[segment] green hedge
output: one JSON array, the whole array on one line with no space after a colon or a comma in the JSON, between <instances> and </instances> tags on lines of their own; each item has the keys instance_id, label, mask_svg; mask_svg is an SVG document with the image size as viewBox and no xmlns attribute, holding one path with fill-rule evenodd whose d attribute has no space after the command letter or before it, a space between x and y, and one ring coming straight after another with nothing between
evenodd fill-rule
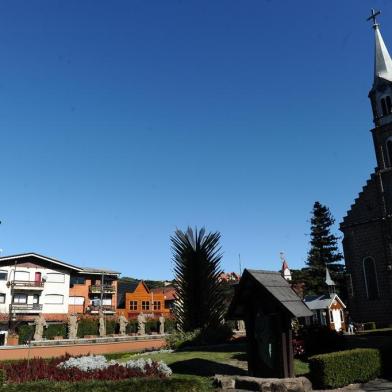
<instances>
[{"instance_id":1,"label":"green hedge","mask_svg":"<svg viewBox=\"0 0 392 392\"><path fill-rule=\"evenodd\" d=\"M126 331L127 334L133 333L137 333L137 328L138 324L137 320L129 320L129 323L127 324Z\"/></svg>"},{"instance_id":2,"label":"green hedge","mask_svg":"<svg viewBox=\"0 0 392 392\"><path fill-rule=\"evenodd\" d=\"M352 383L362 382L366 382L377 377L381 374L381 356L379 351L375 349L356 349L350 350L318 355L309 358L310 378L315 388L336 388L345 386Z\"/></svg>"},{"instance_id":3,"label":"green hedge","mask_svg":"<svg viewBox=\"0 0 392 392\"><path fill-rule=\"evenodd\" d=\"M5 383L6 379L6 375L4 369L0 369L0 386Z\"/></svg>"},{"instance_id":4,"label":"green hedge","mask_svg":"<svg viewBox=\"0 0 392 392\"><path fill-rule=\"evenodd\" d=\"M167 379L154 379L136 378L114 382L97 381L79 382L72 383L62 382L52 382L48 381L20 384L7 384L3 386L0 385L0 392L72 392L76 391L81 392L113 392L111 391L122 392L136 391L141 392L206 392L212 390L203 381L195 378L179 378L174 377Z\"/></svg>"},{"instance_id":5,"label":"green hedge","mask_svg":"<svg viewBox=\"0 0 392 392\"><path fill-rule=\"evenodd\" d=\"M106 335L111 335L116 333L117 331L117 325L116 321L112 319L108 319L107 321L106 319Z\"/></svg>"},{"instance_id":6,"label":"green hedge","mask_svg":"<svg viewBox=\"0 0 392 392\"><path fill-rule=\"evenodd\" d=\"M64 338L68 337L67 336L67 325L62 323L63 324L49 324L47 328L44 329L44 338L48 339L52 339L56 336L61 336Z\"/></svg>"},{"instance_id":7,"label":"green hedge","mask_svg":"<svg viewBox=\"0 0 392 392\"><path fill-rule=\"evenodd\" d=\"M99 331L99 319L85 318L79 321L78 326L77 336L81 338L82 338L87 335L98 335Z\"/></svg>"},{"instance_id":8,"label":"green hedge","mask_svg":"<svg viewBox=\"0 0 392 392\"><path fill-rule=\"evenodd\" d=\"M34 335L35 327L34 325L22 324L24 325L20 325L17 329L17 332L19 336L18 341L19 344L25 344L30 340L32 340Z\"/></svg>"}]
</instances>

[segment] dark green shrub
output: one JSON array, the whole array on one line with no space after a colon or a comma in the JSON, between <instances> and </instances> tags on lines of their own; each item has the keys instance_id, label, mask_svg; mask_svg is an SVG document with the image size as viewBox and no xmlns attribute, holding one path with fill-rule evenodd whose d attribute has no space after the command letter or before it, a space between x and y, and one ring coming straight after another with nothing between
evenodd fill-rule
<instances>
[{"instance_id":1,"label":"dark green shrub","mask_svg":"<svg viewBox=\"0 0 392 392\"><path fill-rule=\"evenodd\" d=\"M172 333L176 331L176 323L175 319L166 319L165 322L165 333Z\"/></svg>"},{"instance_id":2,"label":"dark green shrub","mask_svg":"<svg viewBox=\"0 0 392 392\"><path fill-rule=\"evenodd\" d=\"M6 374L3 368L2 370L0 367L0 387L5 383L6 379Z\"/></svg>"},{"instance_id":3,"label":"dark green shrub","mask_svg":"<svg viewBox=\"0 0 392 392\"><path fill-rule=\"evenodd\" d=\"M378 350L374 349L356 349L319 355L309 358L310 378L315 388L335 388L342 387L351 383L366 382L377 377L381 374L381 356Z\"/></svg>"},{"instance_id":4,"label":"dark green shrub","mask_svg":"<svg viewBox=\"0 0 392 392\"><path fill-rule=\"evenodd\" d=\"M67 336L67 325L65 324L49 324L47 328L45 329L44 330L44 337L47 339L52 339L56 336L61 336L64 338L68 337Z\"/></svg>"},{"instance_id":5,"label":"dark green shrub","mask_svg":"<svg viewBox=\"0 0 392 392\"><path fill-rule=\"evenodd\" d=\"M364 328L364 330L372 330L376 329L376 323L374 322L367 322L363 324Z\"/></svg>"},{"instance_id":6,"label":"dark green shrub","mask_svg":"<svg viewBox=\"0 0 392 392\"><path fill-rule=\"evenodd\" d=\"M34 335L35 327L34 325L23 324L18 327L17 332L19 336L18 344L24 344L28 343L28 341L32 340Z\"/></svg>"},{"instance_id":7,"label":"dark green shrub","mask_svg":"<svg viewBox=\"0 0 392 392\"><path fill-rule=\"evenodd\" d=\"M106 321L106 333L107 335L111 335L117 333L117 324L115 320L111 319L107 320Z\"/></svg>"},{"instance_id":8,"label":"dark green shrub","mask_svg":"<svg viewBox=\"0 0 392 392\"><path fill-rule=\"evenodd\" d=\"M129 320L129 323L127 324L126 331L127 334L133 333L137 333L137 328L138 324L137 320L136 320L132 319L134 320Z\"/></svg>"},{"instance_id":9,"label":"dark green shrub","mask_svg":"<svg viewBox=\"0 0 392 392\"><path fill-rule=\"evenodd\" d=\"M159 321L155 319L151 319L153 320L148 320L145 325L145 328L146 334L149 334L153 332L158 332L159 330Z\"/></svg>"},{"instance_id":10,"label":"dark green shrub","mask_svg":"<svg viewBox=\"0 0 392 392\"><path fill-rule=\"evenodd\" d=\"M309 356L317 354L322 354L332 352L340 351L345 349L345 339L343 335L336 332L337 331L331 330L325 326L312 326L308 327L304 327L301 331L299 338L304 341L305 356Z\"/></svg>"},{"instance_id":11,"label":"dark green shrub","mask_svg":"<svg viewBox=\"0 0 392 392\"><path fill-rule=\"evenodd\" d=\"M166 337L166 343L167 347L174 350L194 345L193 343L197 336L200 332L200 330L194 330L196 331L188 332L181 332L179 331L171 334Z\"/></svg>"},{"instance_id":12,"label":"dark green shrub","mask_svg":"<svg viewBox=\"0 0 392 392\"><path fill-rule=\"evenodd\" d=\"M96 319L88 318L84 318L79 321L78 326L77 336L82 338L87 335L98 335L99 329L99 321Z\"/></svg>"}]
</instances>

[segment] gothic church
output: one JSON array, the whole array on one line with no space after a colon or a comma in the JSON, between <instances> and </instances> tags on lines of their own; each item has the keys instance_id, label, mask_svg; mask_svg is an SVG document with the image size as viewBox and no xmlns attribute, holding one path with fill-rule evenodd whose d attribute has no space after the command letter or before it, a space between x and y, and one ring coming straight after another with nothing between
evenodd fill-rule
<instances>
[{"instance_id":1,"label":"gothic church","mask_svg":"<svg viewBox=\"0 0 392 392\"><path fill-rule=\"evenodd\" d=\"M372 11L373 26L375 37L375 57L374 82L369 94L373 115L374 128L371 130L376 154L377 166L344 218L340 225L340 230L344 233L343 246L347 271L350 316L356 322L376 321L377 326L386 326L392 323L392 60L382 38L379 26L376 22L376 14Z\"/></svg>"}]
</instances>

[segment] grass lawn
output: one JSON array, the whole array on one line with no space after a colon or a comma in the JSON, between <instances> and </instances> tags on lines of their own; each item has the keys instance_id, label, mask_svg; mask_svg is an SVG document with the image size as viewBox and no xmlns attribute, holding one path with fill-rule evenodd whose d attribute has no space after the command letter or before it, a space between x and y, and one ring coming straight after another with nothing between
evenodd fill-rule
<instances>
[{"instance_id":1,"label":"grass lawn","mask_svg":"<svg viewBox=\"0 0 392 392\"><path fill-rule=\"evenodd\" d=\"M247 364L245 350L245 346L241 344L233 344L214 349L214 351L202 350L198 351L194 350L184 351L180 351L169 353L159 353L147 355L142 355L135 353L130 353L107 355L107 359L115 359L119 361L126 361L130 359L146 358L150 358L157 361L162 360L172 368L173 372L173 377L177 377L191 379L198 379L204 386L208 390L212 390L211 378L216 374L226 374L247 375ZM297 376L306 374L309 371L308 364L296 359L294 363L295 373Z\"/></svg>"}]
</instances>

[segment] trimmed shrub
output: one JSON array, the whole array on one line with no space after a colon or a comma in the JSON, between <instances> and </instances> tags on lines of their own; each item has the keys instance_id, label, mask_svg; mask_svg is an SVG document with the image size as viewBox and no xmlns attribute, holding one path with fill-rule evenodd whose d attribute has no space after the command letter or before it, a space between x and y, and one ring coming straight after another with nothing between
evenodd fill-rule
<instances>
[{"instance_id":1,"label":"trimmed shrub","mask_svg":"<svg viewBox=\"0 0 392 392\"><path fill-rule=\"evenodd\" d=\"M108 319L110 320L106 320L106 334L108 335L115 334L117 331L117 324L115 320L113 319Z\"/></svg>"},{"instance_id":2,"label":"trimmed shrub","mask_svg":"<svg viewBox=\"0 0 392 392\"><path fill-rule=\"evenodd\" d=\"M165 333L174 333L176 330L176 320L174 319L169 319L169 318L165 320Z\"/></svg>"},{"instance_id":3,"label":"trimmed shrub","mask_svg":"<svg viewBox=\"0 0 392 392\"><path fill-rule=\"evenodd\" d=\"M25 344L29 341L33 339L35 329L34 325L33 325L23 324L25 325L20 325L17 330L19 337L18 343L21 344Z\"/></svg>"},{"instance_id":4,"label":"trimmed shrub","mask_svg":"<svg viewBox=\"0 0 392 392\"><path fill-rule=\"evenodd\" d=\"M133 333L137 333L137 328L138 324L137 320L129 320L129 323L127 324L126 331L127 334Z\"/></svg>"},{"instance_id":5,"label":"trimmed shrub","mask_svg":"<svg viewBox=\"0 0 392 392\"><path fill-rule=\"evenodd\" d=\"M345 339L343 335L336 332L337 331L331 330L325 326L311 326L309 327L304 327L301 332L299 339L304 341L304 345L305 355L308 356L333 352L345 350Z\"/></svg>"},{"instance_id":6,"label":"trimmed shrub","mask_svg":"<svg viewBox=\"0 0 392 392\"><path fill-rule=\"evenodd\" d=\"M194 345L193 343L197 336L200 332L200 330L194 330L196 331L188 332L176 332L167 336L166 339L166 343L167 347L174 350Z\"/></svg>"},{"instance_id":7,"label":"trimmed shrub","mask_svg":"<svg viewBox=\"0 0 392 392\"><path fill-rule=\"evenodd\" d=\"M326 354L317 355L309 358L310 378L315 388L336 388L345 386L352 383L362 382L366 382L377 377L381 374L381 356L379 351L375 349L356 349Z\"/></svg>"},{"instance_id":8,"label":"trimmed shrub","mask_svg":"<svg viewBox=\"0 0 392 392\"><path fill-rule=\"evenodd\" d=\"M86 335L98 335L99 331L99 320L90 318L84 318L79 321L78 326L77 336L81 338L82 338Z\"/></svg>"},{"instance_id":9,"label":"trimmed shrub","mask_svg":"<svg viewBox=\"0 0 392 392\"><path fill-rule=\"evenodd\" d=\"M159 321L155 319L152 319L147 321L145 327L146 334L149 334L153 332L158 332L159 330Z\"/></svg>"},{"instance_id":10,"label":"trimmed shrub","mask_svg":"<svg viewBox=\"0 0 392 392\"><path fill-rule=\"evenodd\" d=\"M44 329L44 337L47 339L52 339L56 336L61 336L66 339L67 333L67 325L65 324L49 324L47 328Z\"/></svg>"}]
</instances>

